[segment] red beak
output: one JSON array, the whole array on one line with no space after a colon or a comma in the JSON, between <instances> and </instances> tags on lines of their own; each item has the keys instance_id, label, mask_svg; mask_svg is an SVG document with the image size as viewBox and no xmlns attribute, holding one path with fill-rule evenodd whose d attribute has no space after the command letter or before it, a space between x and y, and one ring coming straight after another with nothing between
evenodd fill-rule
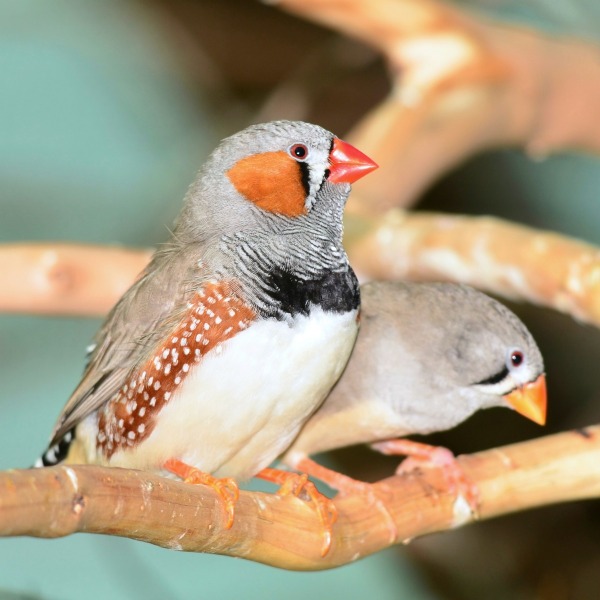
<instances>
[{"instance_id":1,"label":"red beak","mask_svg":"<svg viewBox=\"0 0 600 600\"><path fill-rule=\"evenodd\" d=\"M333 183L353 183L370 172L378 168L378 165L368 157L353 146L335 137L333 147L329 155L330 167L330 173L328 180Z\"/></svg>"}]
</instances>

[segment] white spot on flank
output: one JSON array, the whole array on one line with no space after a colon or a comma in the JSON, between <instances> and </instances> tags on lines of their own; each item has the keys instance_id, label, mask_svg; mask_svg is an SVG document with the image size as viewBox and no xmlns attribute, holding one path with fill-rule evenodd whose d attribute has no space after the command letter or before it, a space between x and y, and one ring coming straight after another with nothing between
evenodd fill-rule
<instances>
[{"instance_id":1,"label":"white spot on flank","mask_svg":"<svg viewBox=\"0 0 600 600\"><path fill-rule=\"evenodd\" d=\"M187 373L189 370L189 365L188 363L184 363L182 367L183 372Z\"/></svg>"},{"instance_id":2,"label":"white spot on flank","mask_svg":"<svg viewBox=\"0 0 600 600\"><path fill-rule=\"evenodd\" d=\"M208 323L204 323L204 329L208 331L210 329L210 325Z\"/></svg>"},{"instance_id":3,"label":"white spot on flank","mask_svg":"<svg viewBox=\"0 0 600 600\"><path fill-rule=\"evenodd\" d=\"M157 380L156 382L155 380L154 386L153 386L155 390L159 390L161 386L160 382Z\"/></svg>"},{"instance_id":4,"label":"white spot on flank","mask_svg":"<svg viewBox=\"0 0 600 600\"><path fill-rule=\"evenodd\" d=\"M145 426L143 423L139 425L137 429L138 433L143 434L145 430Z\"/></svg>"},{"instance_id":5,"label":"white spot on flank","mask_svg":"<svg viewBox=\"0 0 600 600\"><path fill-rule=\"evenodd\" d=\"M176 336L172 338L172 342L173 344L177 343L177 342L179 338Z\"/></svg>"},{"instance_id":6,"label":"white spot on flank","mask_svg":"<svg viewBox=\"0 0 600 600\"><path fill-rule=\"evenodd\" d=\"M150 403L149 403L151 407L154 407L156 404L156 397L153 396L150 401Z\"/></svg>"},{"instance_id":7,"label":"white spot on flank","mask_svg":"<svg viewBox=\"0 0 600 600\"><path fill-rule=\"evenodd\" d=\"M181 377L179 376L177 376L174 381L175 384L178 385L181 383Z\"/></svg>"},{"instance_id":8,"label":"white spot on flank","mask_svg":"<svg viewBox=\"0 0 600 600\"><path fill-rule=\"evenodd\" d=\"M205 346L209 344L209 340L208 339L204 339L202 342L203 345Z\"/></svg>"},{"instance_id":9,"label":"white spot on flank","mask_svg":"<svg viewBox=\"0 0 600 600\"><path fill-rule=\"evenodd\" d=\"M127 435L128 438L132 440L135 439L136 435L137 434L133 431L129 431Z\"/></svg>"},{"instance_id":10,"label":"white spot on flank","mask_svg":"<svg viewBox=\"0 0 600 600\"><path fill-rule=\"evenodd\" d=\"M197 334L195 338L195 340L198 344L199 343L202 337L202 334Z\"/></svg>"},{"instance_id":11,"label":"white spot on flank","mask_svg":"<svg viewBox=\"0 0 600 600\"><path fill-rule=\"evenodd\" d=\"M164 369L164 374L167 375L170 373L171 369L171 364L169 363L167 363Z\"/></svg>"},{"instance_id":12,"label":"white spot on flank","mask_svg":"<svg viewBox=\"0 0 600 600\"><path fill-rule=\"evenodd\" d=\"M216 315L215 314L212 310L208 309L207 311L207 315L211 318L212 318Z\"/></svg>"},{"instance_id":13,"label":"white spot on flank","mask_svg":"<svg viewBox=\"0 0 600 600\"><path fill-rule=\"evenodd\" d=\"M169 400L171 396L171 392L168 392L168 391L164 393L164 400L167 401Z\"/></svg>"},{"instance_id":14,"label":"white spot on flank","mask_svg":"<svg viewBox=\"0 0 600 600\"><path fill-rule=\"evenodd\" d=\"M211 304L215 304L216 302L215 298L211 297L213 296L208 296L210 297L207 297L207 302Z\"/></svg>"},{"instance_id":15,"label":"white spot on flank","mask_svg":"<svg viewBox=\"0 0 600 600\"><path fill-rule=\"evenodd\" d=\"M124 425L124 419L122 418L118 420L118 427L122 428Z\"/></svg>"},{"instance_id":16,"label":"white spot on flank","mask_svg":"<svg viewBox=\"0 0 600 600\"><path fill-rule=\"evenodd\" d=\"M146 411L146 407L144 406L143 408L142 406L138 412L139 417L143 417L145 415Z\"/></svg>"},{"instance_id":17,"label":"white spot on flank","mask_svg":"<svg viewBox=\"0 0 600 600\"><path fill-rule=\"evenodd\" d=\"M215 323L218 324L219 324L223 321L222 320L218 315L215 319Z\"/></svg>"},{"instance_id":18,"label":"white spot on flank","mask_svg":"<svg viewBox=\"0 0 600 600\"><path fill-rule=\"evenodd\" d=\"M182 337L180 343L180 344L182 347L186 345L187 343L187 339L184 337Z\"/></svg>"},{"instance_id":19,"label":"white spot on flank","mask_svg":"<svg viewBox=\"0 0 600 600\"><path fill-rule=\"evenodd\" d=\"M236 313L237 312L233 309L230 309L228 312L228 313L230 317L234 317Z\"/></svg>"},{"instance_id":20,"label":"white spot on flank","mask_svg":"<svg viewBox=\"0 0 600 600\"><path fill-rule=\"evenodd\" d=\"M166 360L169 354L169 350L167 349L165 349L162 354L163 361L164 360Z\"/></svg>"},{"instance_id":21,"label":"white spot on flank","mask_svg":"<svg viewBox=\"0 0 600 600\"><path fill-rule=\"evenodd\" d=\"M185 355L189 355L190 354L190 350L189 347L185 347L183 350L183 351Z\"/></svg>"},{"instance_id":22,"label":"white spot on flank","mask_svg":"<svg viewBox=\"0 0 600 600\"><path fill-rule=\"evenodd\" d=\"M152 375L148 380L148 386L151 386L154 380L154 378Z\"/></svg>"},{"instance_id":23,"label":"white spot on flank","mask_svg":"<svg viewBox=\"0 0 600 600\"><path fill-rule=\"evenodd\" d=\"M144 391L143 395L143 399L146 401L150 400L149 399L149 396L148 392Z\"/></svg>"}]
</instances>

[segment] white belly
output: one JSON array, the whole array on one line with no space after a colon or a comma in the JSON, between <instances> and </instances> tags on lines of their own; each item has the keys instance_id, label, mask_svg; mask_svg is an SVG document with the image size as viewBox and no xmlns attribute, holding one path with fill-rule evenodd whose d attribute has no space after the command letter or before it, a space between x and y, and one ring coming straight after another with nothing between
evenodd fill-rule
<instances>
[{"instance_id":1,"label":"white belly","mask_svg":"<svg viewBox=\"0 0 600 600\"><path fill-rule=\"evenodd\" d=\"M191 371L167 406L158 414L156 426L150 435L135 448L118 450L110 459L109 465L146 469L159 469L168 458L176 458L207 472L244 479L250 477L270 463L288 447L305 421L324 399L344 368L354 343L357 331L356 311L340 315L313 308L310 317L298 315L291 326L284 322L272 320L256 322L223 344L220 352L213 350Z\"/></svg>"}]
</instances>

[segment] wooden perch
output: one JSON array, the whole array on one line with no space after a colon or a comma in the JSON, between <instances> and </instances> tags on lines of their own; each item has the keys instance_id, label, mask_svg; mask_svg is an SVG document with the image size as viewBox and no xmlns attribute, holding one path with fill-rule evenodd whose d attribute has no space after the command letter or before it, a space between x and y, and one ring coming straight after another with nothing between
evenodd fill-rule
<instances>
[{"instance_id":1,"label":"wooden perch","mask_svg":"<svg viewBox=\"0 0 600 600\"><path fill-rule=\"evenodd\" d=\"M386 504L386 512L378 501L355 495L335 500L340 517L334 527L332 548L324 558L320 556L322 538L321 526L310 504L293 497L282 498L272 494L242 491L232 529L225 531L223 511L212 489L170 480L144 472L87 466L60 466L51 468L0 472L0 536L60 537L77 532L110 534L148 542L171 549L229 555L294 570L321 570L343 565L400 542L406 543L415 537L464 525L474 520L463 500L448 492L441 472L434 469L389 478L372 485L378 498ZM600 496L600 425L579 431L567 432L458 458L468 478L478 485L480 493L479 520L538 506ZM396 530L395 539L390 539L391 523Z\"/></svg>"}]
</instances>

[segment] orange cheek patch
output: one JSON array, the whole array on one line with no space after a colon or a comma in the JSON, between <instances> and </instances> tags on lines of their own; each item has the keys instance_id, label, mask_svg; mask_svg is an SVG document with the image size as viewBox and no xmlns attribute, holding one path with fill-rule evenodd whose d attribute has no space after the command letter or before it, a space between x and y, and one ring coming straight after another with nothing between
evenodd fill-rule
<instances>
[{"instance_id":1,"label":"orange cheek patch","mask_svg":"<svg viewBox=\"0 0 600 600\"><path fill-rule=\"evenodd\" d=\"M262 209L271 212L291 217L299 216L306 213L305 204L306 192L302 183L302 175L299 163L282 151L268 152L253 155L240 160L227 172L228 177L239 193Z\"/></svg>"}]
</instances>

